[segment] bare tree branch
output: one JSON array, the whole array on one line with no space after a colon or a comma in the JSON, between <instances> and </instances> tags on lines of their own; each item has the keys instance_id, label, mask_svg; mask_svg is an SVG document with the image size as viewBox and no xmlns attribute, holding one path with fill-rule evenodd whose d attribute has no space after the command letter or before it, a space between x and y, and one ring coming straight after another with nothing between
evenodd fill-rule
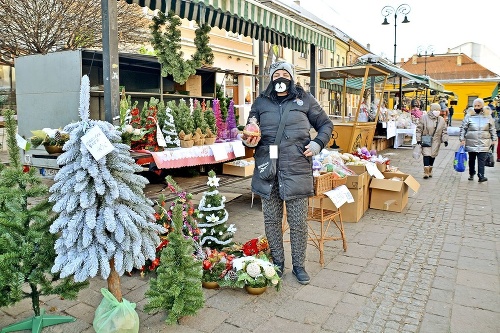
<instances>
[{"instance_id":1,"label":"bare tree branch","mask_svg":"<svg viewBox=\"0 0 500 333\"><path fill-rule=\"evenodd\" d=\"M44 54L57 51L81 48L102 48L102 34L101 1L92 0L0 0L0 64L14 66L14 59L20 56L39 53ZM143 44L150 40L149 26L151 22L140 7L136 5L129 5L123 1L118 1L118 37L120 42L128 44L133 43Z\"/></svg>"}]
</instances>

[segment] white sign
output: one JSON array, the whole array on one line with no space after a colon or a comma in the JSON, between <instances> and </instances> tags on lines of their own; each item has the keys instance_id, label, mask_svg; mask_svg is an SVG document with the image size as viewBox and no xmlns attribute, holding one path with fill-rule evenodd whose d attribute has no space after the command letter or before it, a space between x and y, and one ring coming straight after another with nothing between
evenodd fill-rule
<instances>
[{"instance_id":1,"label":"white sign","mask_svg":"<svg viewBox=\"0 0 500 333\"><path fill-rule=\"evenodd\" d=\"M373 176L379 179L384 179L384 177L383 175L377 167L375 163L371 162L369 162L365 165L369 175Z\"/></svg>"},{"instance_id":2,"label":"white sign","mask_svg":"<svg viewBox=\"0 0 500 333\"><path fill-rule=\"evenodd\" d=\"M245 155L245 148L241 141L233 141L235 142L231 142L231 145L236 158L239 157L241 157Z\"/></svg>"},{"instance_id":3,"label":"white sign","mask_svg":"<svg viewBox=\"0 0 500 333\"><path fill-rule=\"evenodd\" d=\"M162 147L166 147L167 145L167 144L164 137L162 132L157 122L156 123L157 131L156 135L157 137L157 141L158 145Z\"/></svg>"},{"instance_id":4,"label":"white sign","mask_svg":"<svg viewBox=\"0 0 500 333\"><path fill-rule=\"evenodd\" d=\"M278 157L278 146L276 145L270 145L269 148L270 154L270 158L273 159L277 159Z\"/></svg>"},{"instance_id":5,"label":"white sign","mask_svg":"<svg viewBox=\"0 0 500 333\"><path fill-rule=\"evenodd\" d=\"M394 121L388 121L387 124L386 129L387 127L387 133L386 138L388 139L392 137L396 136L396 122Z\"/></svg>"},{"instance_id":6,"label":"white sign","mask_svg":"<svg viewBox=\"0 0 500 333\"><path fill-rule=\"evenodd\" d=\"M31 144L17 133L16 132L16 136L17 146L22 149L26 151L30 149L31 145Z\"/></svg>"},{"instance_id":7,"label":"white sign","mask_svg":"<svg viewBox=\"0 0 500 333\"><path fill-rule=\"evenodd\" d=\"M225 145L221 144L214 144L209 146L213 153L214 157L215 160L218 161L228 159L228 157Z\"/></svg>"},{"instance_id":8,"label":"white sign","mask_svg":"<svg viewBox=\"0 0 500 333\"><path fill-rule=\"evenodd\" d=\"M331 190L324 193L326 195L327 195L336 207L339 208L345 203L351 203L355 201L352 195L349 190L345 185L341 185L341 186L335 188Z\"/></svg>"},{"instance_id":9,"label":"white sign","mask_svg":"<svg viewBox=\"0 0 500 333\"><path fill-rule=\"evenodd\" d=\"M81 139L83 143L95 159L98 160L100 159L112 151L113 151L114 147L99 127L97 125L88 130L87 132Z\"/></svg>"}]
</instances>

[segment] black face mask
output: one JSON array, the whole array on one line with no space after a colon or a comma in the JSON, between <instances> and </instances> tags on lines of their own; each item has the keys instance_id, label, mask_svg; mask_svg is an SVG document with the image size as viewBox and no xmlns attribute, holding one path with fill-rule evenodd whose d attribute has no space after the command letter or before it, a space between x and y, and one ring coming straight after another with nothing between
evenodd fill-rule
<instances>
[{"instance_id":1,"label":"black face mask","mask_svg":"<svg viewBox=\"0 0 500 333\"><path fill-rule=\"evenodd\" d=\"M291 80L284 78L283 79L282 77L272 81L273 86L275 91L279 93L284 92L285 92L289 89L291 82Z\"/></svg>"},{"instance_id":2,"label":"black face mask","mask_svg":"<svg viewBox=\"0 0 500 333\"><path fill-rule=\"evenodd\" d=\"M474 109L474 110L476 113L480 113L482 110L482 108L478 109Z\"/></svg>"}]
</instances>

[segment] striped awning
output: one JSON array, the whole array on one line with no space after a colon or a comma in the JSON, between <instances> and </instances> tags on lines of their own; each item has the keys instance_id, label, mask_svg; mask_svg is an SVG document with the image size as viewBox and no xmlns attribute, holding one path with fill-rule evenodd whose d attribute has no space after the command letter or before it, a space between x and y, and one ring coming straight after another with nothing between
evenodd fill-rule
<instances>
[{"instance_id":1,"label":"striped awning","mask_svg":"<svg viewBox=\"0 0 500 333\"><path fill-rule=\"evenodd\" d=\"M224 30L250 37L254 39L302 52L307 52L309 44L313 44L320 48L327 49L331 51L335 51L335 45L333 33L329 34L313 28L303 22L286 16L286 15L252 0L125 0L130 4L135 4L155 10L160 10L166 13L172 10L179 17L208 24L212 27L217 27Z\"/></svg>"},{"instance_id":2,"label":"striped awning","mask_svg":"<svg viewBox=\"0 0 500 333\"><path fill-rule=\"evenodd\" d=\"M343 91L343 80L320 80L320 88L340 93ZM351 86L348 81L346 84L346 89L348 94L359 94L360 92L360 87L357 87Z\"/></svg>"}]
</instances>

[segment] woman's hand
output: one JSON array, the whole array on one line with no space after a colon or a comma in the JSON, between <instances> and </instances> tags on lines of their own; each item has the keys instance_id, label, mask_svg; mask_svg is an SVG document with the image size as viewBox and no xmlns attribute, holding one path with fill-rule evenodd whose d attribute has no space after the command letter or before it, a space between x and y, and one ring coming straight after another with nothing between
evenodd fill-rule
<instances>
[{"instance_id":1,"label":"woman's hand","mask_svg":"<svg viewBox=\"0 0 500 333\"><path fill-rule=\"evenodd\" d=\"M243 141L245 141L246 145L250 147L256 147L261 138L260 136L246 136L244 133L241 138L242 138Z\"/></svg>"}]
</instances>

